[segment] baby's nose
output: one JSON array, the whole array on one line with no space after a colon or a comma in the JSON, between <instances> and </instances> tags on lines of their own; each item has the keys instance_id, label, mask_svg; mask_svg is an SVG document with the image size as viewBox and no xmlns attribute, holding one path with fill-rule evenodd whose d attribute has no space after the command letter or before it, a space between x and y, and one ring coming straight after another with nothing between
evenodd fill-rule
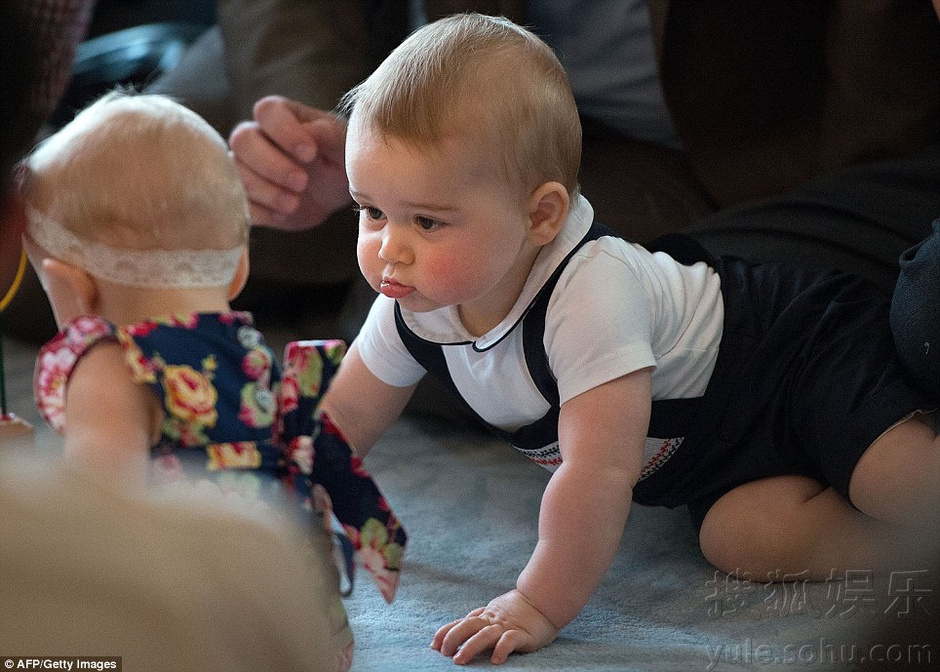
<instances>
[{"instance_id":1,"label":"baby's nose","mask_svg":"<svg viewBox=\"0 0 940 672\"><path fill-rule=\"evenodd\" d=\"M388 263L410 263L413 257L410 245L408 243L406 235L401 232L394 230L394 227L388 226L383 235L381 245L379 249L379 257L384 261Z\"/></svg>"}]
</instances>

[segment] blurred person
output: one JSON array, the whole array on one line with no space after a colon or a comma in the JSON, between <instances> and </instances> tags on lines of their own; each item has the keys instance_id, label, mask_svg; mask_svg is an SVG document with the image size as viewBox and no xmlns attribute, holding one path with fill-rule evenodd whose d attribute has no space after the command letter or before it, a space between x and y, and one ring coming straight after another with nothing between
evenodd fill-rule
<instances>
[{"instance_id":1,"label":"blurred person","mask_svg":"<svg viewBox=\"0 0 940 672\"><path fill-rule=\"evenodd\" d=\"M0 459L0 571L4 578L0 591L0 656L119 656L135 669L278 670L335 670L335 656L324 606L333 579L297 542L288 521L265 520L237 513L213 497L157 498L73 465L41 462L18 454L4 453ZM11 189L10 169L34 139L40 122L33 103L41 81L40 52L20 3L0 0L0 85L3 89L0 143L3 280L12 277L8 261L19 257L19 236L25 222L23 208Z\"/></svg>"}]
</instances>

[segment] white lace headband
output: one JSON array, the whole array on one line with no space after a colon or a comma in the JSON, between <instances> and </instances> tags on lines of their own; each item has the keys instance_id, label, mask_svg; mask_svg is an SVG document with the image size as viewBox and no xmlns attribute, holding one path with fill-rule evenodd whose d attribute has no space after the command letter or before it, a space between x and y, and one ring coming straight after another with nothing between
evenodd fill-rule
<instances>
[{"instance_id":1,"label":"white lace headband","mask_svg":"<svg viewBox=\"0 0 940 672\"><path fill-rule=\"evenodd\" d=\"M227 286L234 276L243 247L239 246L226 250L137 250L116 248L78 236L54 219L27 205L27 233L31 239L54 257L77 266L99 279L126 286L145 288L197 288Z\"/></svg>"}]
</instances>

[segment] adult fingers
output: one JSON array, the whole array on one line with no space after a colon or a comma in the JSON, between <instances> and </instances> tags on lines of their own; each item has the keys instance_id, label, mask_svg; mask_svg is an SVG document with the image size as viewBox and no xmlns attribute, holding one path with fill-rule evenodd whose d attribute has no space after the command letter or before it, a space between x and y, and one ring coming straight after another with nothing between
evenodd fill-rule
<instances>
[{"instance_id":1,"label":"adult fingers","mask_svg":"<svg viewBox=\"0 0 940 672\"><path fill-rule=\"evenodd\" d=\"M244 180L248 175L253 175L280 188L297 193L301 192L307 187L307 169L281 150L262 130L256 122L242 122L232 132L229 139L232 154ZM255 186L246 181L246 188Z\"/></svg>"},{"instance_id":2,"label":"adult fingers","mask_svg":"<svg viewBox=\"0 0 940 672\"><path fill-rule=\"evenodd\" d=\"M236 165L248 196L252 221L259 225L271 224L273 215L288 215L296 211L300 202L300 195L292 190L286 189L256 173L245 164L236 159Z\"/></svg>"},{"instance_id":3,"label":"adult fingers","mask_svg":"<svg viewBox=\"0 0 940 672\"><path fill-rule=\"evenodd\" d=\"M253 109L254 118L263 132L285 153L299 163L308 163L316 157L318 152L318 140L311 132L311 123L321 121L327 124L330 120L339 121L328 113L281 96L268 96L256 102Z\"/></svg>"},{"instance_id":4,"label":"adult fingers","mask_svg":"<svg viewBox=\"0 0 940 672\"><path fill-rule=\"evenodd\" d=\"M346 127L344 122L332 115L324 114L323 116L305 124L308 131L315 139L316 147L316 156L326 163L337 163L344 166L345 153Z\"/></svg>"}]
</instances>

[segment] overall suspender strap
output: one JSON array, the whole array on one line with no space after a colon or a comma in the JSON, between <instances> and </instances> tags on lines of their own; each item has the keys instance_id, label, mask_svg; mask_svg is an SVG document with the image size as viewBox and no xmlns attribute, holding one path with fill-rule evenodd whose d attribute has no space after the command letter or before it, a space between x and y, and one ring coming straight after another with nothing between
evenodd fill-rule
<instances>
[{"instance_id":1,"label":"overall suspender strap","mask_svg":"<svg viewBox=\"0 0 940 672\"><path fill-rule=\"evenodd\" d=\"M539 292L523 317L523 348L527 368L534 383L545 400L554 408L558 407L560 399L556 380L551 372L544 344L545 323L548 305L558 281L570 260L586 243L608 235L614 235L605 225L594 222L584 237L569 253L559 265Z\"/></svg>"},{"instance_id":2,"label":"overall suspender strap","mask_svg":"<svg viewBox=\"0 0 940 672\"><path fill-rule=\"evenodd\" d=\"M458 390L448 369L442 345L428 341L419 337L406 326L399 304L395 302L394 313L396 328L406 348L413 358L447 389L473 417L503 438L508 440L511 435L486 423L472 407L465 400Z\"/></svg>"}]
</instances>

